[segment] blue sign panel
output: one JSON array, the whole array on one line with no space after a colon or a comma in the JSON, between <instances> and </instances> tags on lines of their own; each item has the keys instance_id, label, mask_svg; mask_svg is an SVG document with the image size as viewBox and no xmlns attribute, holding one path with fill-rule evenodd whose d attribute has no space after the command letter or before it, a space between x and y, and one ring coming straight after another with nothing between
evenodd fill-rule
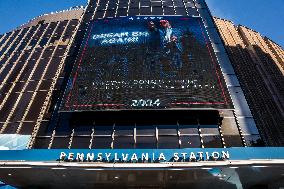
<instances>
[{"instance_id":1,"label":"blue sign panel","mask_svg":"<svg viewBox=\"0 0 284 189\"><path fill-rule=\"evenodd\" d=\"M40 150L20 150L0 151L0 161L59 161L70 162L74 161L83 162L130 162L134 163L141 162L155 163L166 162L187 162L212 161L235 160L249 160L256 159L263 160L284 159L284 148L280 147L273 147L271 148L263 147L257 148L226 148L206 149L202 148L188 149L116 149L96 149L92 150L86 149L66 149L46 150L48 149Z\"/></svg>"}]
</instances>

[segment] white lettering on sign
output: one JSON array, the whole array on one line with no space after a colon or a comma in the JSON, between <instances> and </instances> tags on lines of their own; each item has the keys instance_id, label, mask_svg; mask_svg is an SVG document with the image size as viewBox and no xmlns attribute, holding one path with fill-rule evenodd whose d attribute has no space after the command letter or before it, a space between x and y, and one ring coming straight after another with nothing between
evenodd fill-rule
<instances>
[{"instance_id":1,"label":"white lettering on sign","mask_svg":"<svg viewBox=\"0 0 284 189\"><path fill-rule=\"evenodd\" d=\"M61 152L59 156L59 161L70 161L85 162L83 161L92 162L148 162L166 162L164 161L172 162L183 161L181 162L189 161L187 162L204 161L211 161L224 160L228 160L230 157L229 151L216 151L206 152L208 151L202 152L192 152L182 152L181 153L175 152L171 154L163 152L157 154L153 153L151 154L143 152L139 153L117 153L119 152L111 153L100 153L102 152L97 153L91 152L86 153Z\"/></svg>"},{"instance_id":2,"label":"white lettering on sign","mask_svg":"<svg viewBox=\"0 0 284 189\"><path fill-rule=\"evenodd\" d=\"M126 154L122 153L122 159L123 161L127 161L128 159L129 154Z\"/></svg>"},{"instance_id":3,"label":"white lettering on sign","mask_svg":"<svg viewBox=\"0 0 284 189\"><path fill-rule=\"evenodd\" d=\"M179 159L178 153L174 153L174 160L176 161L180 160Z\"/></svg>"},{"instance_id":4,"label":"white lettering on sign","mask_svg":"<svg viewBox=\"0 0 284 189\"><path fill-rule=\"evenodd\" d=\"M87 153L87 161L94 161L94 153Z\"/></svg>"},{"instance_id":5,"label":"white lettering on sign","mask_svg":"<svg viewBox=\"0 0 284 189\"><path fill-rule=\"evenodd\" d=\"M149 156L148 153L142 153L142 161L148 161L149 160Z\"/></svg>"},{"instance_id":6,"label":"white lettering on sign","mask_svg":"<svg viewBox=\"0 0 284 189\"><path fill-rule=\"evenodd\" d=\"M134 152L131 158L131 161L138 161L138 160L137 156Z\"/></svg>"},{"instance_id":7,"label":"white lettering on sign","mask_svg":"<svg viewBox=\"0 0 284 189\"><path fill-rule=\"evenodd\" d=\"M77 153L77 155L76 160L79 161L84 161L84 154L82 153Z\"/></svg>"},{"instance_id":8,"label":"white lettering on sign","mask_svg":"<svg viewBox=\"0 0 284 189\"><path fill-rule=\"evenodd\" d=\"M163 153L160 153L158 160L161 161L165 161L166 159Z\"/></svg>"},{"instance_id":9,"label":"white lettering on sign","mask_svg":"<svg viewBox=\"0 0 284 189\"><path fill-rule=\"evenodd\" d=\"M196 158L195 153L191 152L190 155L190 159L191 161L196 160Z\"/></svg>"},{"instance_id":10,"label":"white lettering on sign","mask_svg":"<svg viewBox=\"0 0 284 189\"><path fill-rule=\"evenodd\" d=\"M114 33L110 33L96 34L92 36L92 39L95 40L99 40L101 45L114 44L123 44L132 43L136 43L138 42L140 37L145 37L149 36L149 34L148 32L144 32L134 31L132 32L128 32Z\"/></svg>"}]
</instances>

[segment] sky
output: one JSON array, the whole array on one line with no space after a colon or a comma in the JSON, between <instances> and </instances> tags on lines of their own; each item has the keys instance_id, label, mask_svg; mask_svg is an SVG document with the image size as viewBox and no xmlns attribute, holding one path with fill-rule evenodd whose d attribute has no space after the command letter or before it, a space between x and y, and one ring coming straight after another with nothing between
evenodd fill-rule
<instances>
[{"instance_id":1,"label":"sky","mask_svg":"<svg viewBox=\"0 0 284 189\"><path fill-rule=\"evenodd\" d=\"M87 3L87 0L0 0L0 34L2 34L11 30L19 26L40 15L47 13L64 10L71 8L69 7L79 6L83 5L84 7Z\"/></svg>"},{"instance_id":2,"label":"sky","mask_svg":"<svg viewBox=\"0 0 284 189\"><path fill-rule=\"evenodd\" d=\"M215 16L233 21L236 25L240 24L248 27L271 39L283 47L284 47L284 0L206 0L208 6L213 16Z\"/></svg>"},{"instance_id":3,"label":"sky","mask_svg":"<svg viewBox=\"0 0 284 189\"><path fill-rule=\"evenodd\" d=\"M259 32L263 35L268 37L279 44L284 48L284 0L206 0L213 16L215 16L233 21L236 24L240 24L246 26ZM86 5L87 0L0 0L0 33L2 34L11 30L33 18L45 13L55 12L75 6L82 5Z\"/></svg>"}]
</instances>

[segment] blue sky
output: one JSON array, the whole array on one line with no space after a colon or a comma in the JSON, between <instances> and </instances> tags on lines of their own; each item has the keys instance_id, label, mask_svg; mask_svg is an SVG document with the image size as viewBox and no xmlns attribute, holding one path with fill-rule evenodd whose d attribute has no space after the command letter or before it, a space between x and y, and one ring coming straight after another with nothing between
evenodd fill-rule
<instances>
[{"instance_id":1,"label":"blue sky","mask_svg":"<svg viewBox=\"0 0 284 189\"><path fill-rule=\"evenodd\" d=\"M207 0L207 3L210 8L213 15L219 17L231 20L236 24L241 24L253 29L270 38L279 44L284 48L284 0ZM0 33L5 33L35 17L42 14L67 9L70 7L80 5L86 5L87 0L0 0Z\"/></svg>"},{"instance_id":2,"label":"blue sky","mask_svg":"<svg viewBox=\"0 0 284 189\"><path fill-rule=\"evenodd\" d=\"M257 31L263 35L268 37L277 43L284 47L284 0L206 0L207 3L211 11L212 15L230 20L237 24L245 25L246 26Z\"/></svg>"},{"instance_id":3,"label":"blue sky","mask_svg":"<svg viewBox=\"0 0 284 189\"><path fill-rule=\"evenodd\" d=\"M0 0L0 32L1 34L11 30L27 22L27 21L45 13L48 13L62 10L67 9L74 6L86 5L87 4L87 0Z\"/></svg>"}]
</instances>

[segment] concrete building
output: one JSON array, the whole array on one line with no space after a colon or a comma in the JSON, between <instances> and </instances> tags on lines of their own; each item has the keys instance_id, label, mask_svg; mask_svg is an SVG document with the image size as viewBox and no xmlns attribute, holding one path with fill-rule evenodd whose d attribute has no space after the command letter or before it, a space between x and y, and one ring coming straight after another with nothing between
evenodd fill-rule
<instances>
[{"instance_id":1,"label":"concrete building","mask_svg":"<svg viewBox=\"0 0 284 189\"><path fill-rule=\"evenodd\" d=\"M95 1L89 0L87 7L77 7L64 11L40 16L10 32L0 35L0 150L0 178L4 183L19 187L49 187L150 188L161 188L184 187L208 188L208 184L213 182L215 188L283 188L284 172L283 164L284 96L284 50L273 41L244 26L237 26L227 20L212 17L204 0L166 0L162 1L136 0Z\"/></svg>"}]
</instances>

